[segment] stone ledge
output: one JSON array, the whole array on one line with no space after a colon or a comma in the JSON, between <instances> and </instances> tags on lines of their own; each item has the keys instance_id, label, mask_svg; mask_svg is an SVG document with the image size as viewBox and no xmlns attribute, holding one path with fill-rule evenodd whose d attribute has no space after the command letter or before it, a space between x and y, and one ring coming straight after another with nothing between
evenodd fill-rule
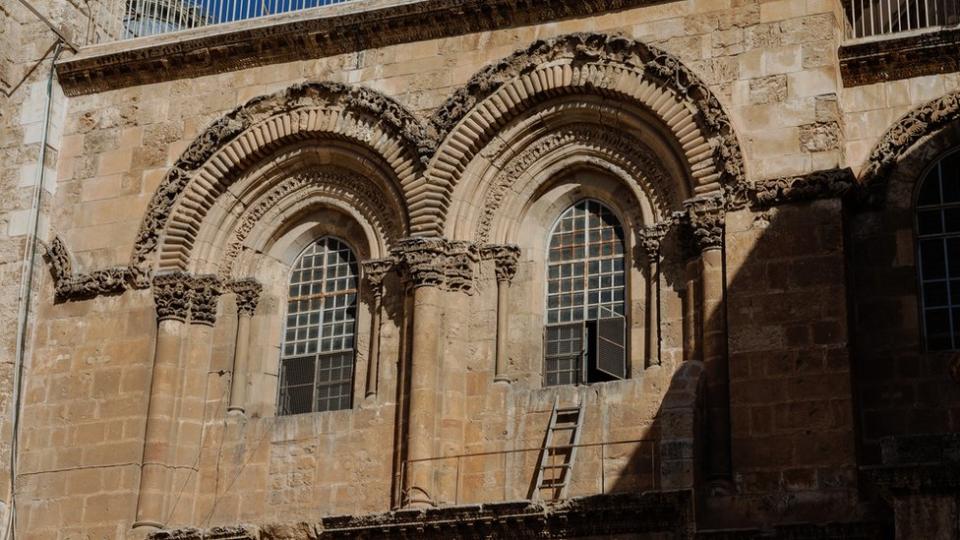
<instances>
[{"instance_id":1,"label":"stone ledge","mask_svg":"<svg viewBox=\"0 0 960 540\"><path fill-rule=\"evenodd\" d=\"M419 538L423 539L472 538L564 538L662 532L664 538L689 538L693 533L692 494L688 491L636 494L600 495L573 499L550 505L521 501L417 510L403 510L368 516L344 516L324 518L314 524L219 528L207 530L183 529L153 533L150 540L251 540L337 538Z\"/></svg>"},{"instance_id":2,"label":"stone ledge","mask_svg":"<svg viewBox=\"0 0 960 540\"><path fill-rule=\"evenodd\" d=\"M188 32L115 43L82 49L78 55L57 64L58 77L66 95L74 96L177 79L198 77L265 65L310 59L416 41L434 39L476 32L534 24L619 10L656 3L656 0L443 0L399 1L369 0L334 8L323 8L288 14L284 17L252 20L218 27L203 28Z\"/></svg>"},{"instance_id":3,"label":"stone ledge","mask_svg":"<svg viewBox=\"0 0 960 540\"><path fill-rule=\"evenodd\" d=\"M842 46L839 50L839 58L842 78L844 87L854 87L886 81L898 80L927 75L960 71L960 27L910 36Z\"/></svg>"}]
</instances>

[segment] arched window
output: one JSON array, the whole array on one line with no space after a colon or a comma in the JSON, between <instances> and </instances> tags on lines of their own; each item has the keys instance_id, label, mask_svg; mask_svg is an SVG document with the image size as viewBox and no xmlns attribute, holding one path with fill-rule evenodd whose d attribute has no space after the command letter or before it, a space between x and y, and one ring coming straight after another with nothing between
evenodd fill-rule
<instances>
[{"instance_id":1,"label":"arched window","mask_svg":"<svg viewBox=\"0 0 960 540\"><path fill-rule=\"evenodd\" d=\"M916 214L918 242L918 267L920 279L924 335L927 350L935 351L960 349L960 148L939 160L923 178L917 198Z\"/></svg>"},{"instance_id":2,"label":"arched window","mask_svg":"<svg viewBox=\"0 0 960 540\"><path fill-rule=\"evenodd\" d=\"M609 208L594 200L582 200L564 211L550 233L547 272L547 288L544 375L544 385L578 384L626 378L625 265L625 250L623 230L617 218Z\"/></svg>"},{"instance_id":3,"label":"arched window","mask_svg":"<svg viewBox=\"0 0 960 540\"><path fill-rule=\"evenodd\" d=\"M354 254L346 244L332 237L325 237L312 244L303 251L294 264L290 279L288 303L281 354L278 414L285 415L351 408L354 370L357 291L357 264Z\"/></svg>"}]
</instances>

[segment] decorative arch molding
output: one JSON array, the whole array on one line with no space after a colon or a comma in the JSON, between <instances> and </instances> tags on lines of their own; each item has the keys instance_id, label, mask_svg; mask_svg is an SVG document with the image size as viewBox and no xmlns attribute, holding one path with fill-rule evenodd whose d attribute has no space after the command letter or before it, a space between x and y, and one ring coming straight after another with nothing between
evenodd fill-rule
<instances>
[{"instance_id":1,"label":"decorative arch molding","mask_svg":"<svg viewBox=\"0 0 960 540\"><path fill-rule=\"evenodd\" d=\"M370 89L334 83L322 82L299 84L270 95L255 98L217 120L195 139L166 175L151 200L134 245L131 266L143 266L150 254L156 250L167 230L176 230L185 237L177 241L190 242L207 210L230 185L237 170L263 157L276 148L293 141L321 136L346 140L368 149L385 162L406 197L437 147L436 140L419 120L397 102Z\"/></svg>"},{"instance_id":2,"label":"decorative arch molding","mask_svg":"<svg viewBox=\"0 0 960 540\"><path fill-rule=\"evenodd\" d=\"M703 82L676 57L657 48L622 37L579 33L537 42L478 73L440 108L431 119L431 124L443 141L425 175L440 193L423 194L411 200L411 222L415 233L436 235L442 228L454 189L467 165L504 126L536 104L564 94L587 94L640 105L655 114L664 132L670 132L685 160L698 193L725 191L731 201L745 201L744 159L730 121L717 99Z\"/></svg>"},{"instance_id":3,"label":"decorative arch molding","mask_svg":"<svg viewBox=\"0 0 960 540\"><path fill-rule=\"evenodd\" d=\"M881 200L891 174L897 165L923 140L928 139L960 119L960 89L935 99L913 109L902 116L883 134L870 153L866 164L859 175L860 199L875 203Z\"/></svg>"},{"instance_id":4,"label":"decorative arch molding","mask_svg":"<svg viewBox=\"0 0 960 540\"><path fill-rule=\"evenodd\" d=\"M274 186L245 209L223 243L223 252L218 256L219 264L217 273L223 280L235 273L234 268L247 241L261 236L257 232L263 222L274 223L282 222L284 217L306 210L314 203L322 204L326 201L338 201L340 207L352 209L364 226L370 226L375 246L365 248L381 256L385 255L390 247L406 236L406 223L402 220L395 203L384 196L377 184L366 177L337 169L318 169L305 171L284 179ZM263 249L262 242L256 242L250 249Z\"/></svg>"},{"instance_id":5,"label":"decorative arch molding","mask_svg":"<svg viewBox=\"0 0 960 540\"><path fill-rule=\"evenodd\" d=\"M489 183L483 193L480 213L474 233L475 240L483 244L502 239L491 238L498 214L503 208L510 193L525 193L529 188L519 184L528 184L533 176L553 177L562 172L556 170L558 161L565 169L571 160L578 161L585 167L601 169L620 177L633 188L641 191L650 204L655 215L646 221L660 221L669 218L671 211L682 208L682 202L686 197L679 191L669 173L664 170L656 156L645 144L628 134L603 128L593 124L573 124L557 130L541 138L507 163ZM624 203L631 208L635 223L642 223L644 213L636 196Z\"/></svg>"}]
</instances>

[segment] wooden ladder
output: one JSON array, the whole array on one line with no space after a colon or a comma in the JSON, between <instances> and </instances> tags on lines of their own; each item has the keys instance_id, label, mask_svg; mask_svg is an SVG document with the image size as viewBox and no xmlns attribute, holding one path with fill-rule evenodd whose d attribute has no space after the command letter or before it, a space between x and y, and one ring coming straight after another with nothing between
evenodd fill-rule
<instances>
[{"instance_id":1,"label":"wooden ladder","mask_svg":"<svg viewBox=\"0 0 960 540\"><path fill-rule=\"evenodd\" d=\"M583 403L575 407L559 408L559 396L554 403L537 469L537 475L532 499L539 501L555 501L565 499L579 442L583 420ZM554 435L560 435L558 440Z\"/></svg>"}]
</instances>

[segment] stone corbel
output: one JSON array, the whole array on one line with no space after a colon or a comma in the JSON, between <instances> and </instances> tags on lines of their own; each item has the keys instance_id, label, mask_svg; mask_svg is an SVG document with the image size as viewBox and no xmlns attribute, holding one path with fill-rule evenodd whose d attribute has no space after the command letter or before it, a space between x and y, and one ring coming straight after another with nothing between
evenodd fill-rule
<instances>
[{"instance_id":1,"label":"stone corbel","mask_svg":"<svg viewBox=\"0 0 960 540\"><path fill-rule=\"evenodd\" d=\"M372 304L371 309L372 315L369 359L365 389L366 398L372 397L377 394L379 381L379 363L381 318L383 291L383 283L387 274L395 268L397 262L392 259L376 259L362 262L361 267L372 297Z\"/></svg>"},{"instance_id":2,"label":"stone corbel","mask_svg":"<svg viewBox=\"0 0 960 540\"><path fill-rule=\"evenodd\" d=\"M246 392L248 382L247 378L249 367L250 324L259 302L264 287L252 277L228 283L226 288L235 294L238 318L233 371L231 383L231 392L228 412L244 413L247 399Z\"/></svg>"},{"instance_id":3,"label":"stone corbel","mask_svg":"<svg viewBox=\"0 0 960 540\"><path fill-rule=\"evenodd\" d=\"M85 274L74 273L72 257L63 240L57 235L46 247L45 255L51 267L51 273L54 280L55 298L58 302L87 299L106 294L120 293L128 289L143 289L151 287L149 272L139 266L118 266L100 270Z\"/></svg>"},{"instance_id":4,"label":"stone corbel","mask_svg":"<svg viewBox=\"0 0 960 540\"><path fill-rule=\"evenodd\" d=\"M647 367L661 364L660 300L660 265L662 254L662 243L669 230L669 223L662 222L641 229L639 235L640 243L647 256L649 267L647 317Z\"/></svg>"},{"instance_id":5,"label":"stone corbel","mask_svg":"<svg viewBox=\"0 0 960 540\"><path fill-rule=\"evenodd\" d=\"M494 382L509 382L509 378L506 374L508 326L508 290L513 277L517 274L520 251L519 245L489 245L483 247L480 252L482 258L494 261L498 288L497 307L497 321Z\"/></svg>"}]
</instances>

